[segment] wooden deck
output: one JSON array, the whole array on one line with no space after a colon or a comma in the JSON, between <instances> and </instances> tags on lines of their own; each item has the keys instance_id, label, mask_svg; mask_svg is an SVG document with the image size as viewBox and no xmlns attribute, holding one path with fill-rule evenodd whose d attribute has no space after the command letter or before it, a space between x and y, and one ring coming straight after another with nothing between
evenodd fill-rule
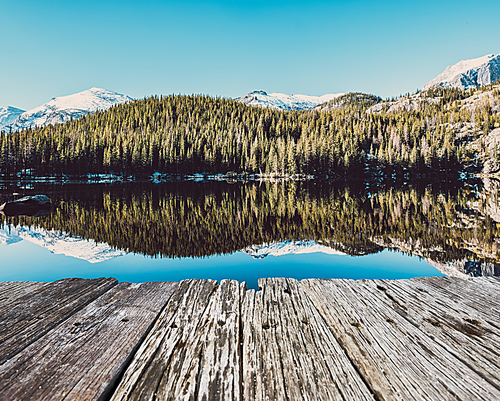
<instances>
[{"instance_id":1,"label":"wooden deck","mask_svg":"<svg viewBox=\"0 0 500 401\"><path fill-rule=\"evenodd\" d=\"M409 280L321 280L263 279L259 281L259 291L250 290L236 281L187 280L180 283L119 283L114 279L71 279L48 283L16 282L0 283L0 400L384 400L500 400L500 280L496 278L459 279L435 277Z\"/></svg>"}]
</instances>

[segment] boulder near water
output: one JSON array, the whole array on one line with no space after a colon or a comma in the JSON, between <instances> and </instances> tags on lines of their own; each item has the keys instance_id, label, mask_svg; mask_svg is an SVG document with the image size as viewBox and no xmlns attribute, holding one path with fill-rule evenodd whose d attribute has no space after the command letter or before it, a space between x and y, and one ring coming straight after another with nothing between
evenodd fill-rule
<instances>
[{"instance_id":1,"label":"boulder near water","mask_svg":"<svg viewBox=\"0 0 500 401\"><path fill-rule=\"evenodd\" d=\"M51 207L51 201L49 197L45 195L36 195L32 196L27 196L17 200L9 202L7 202L0 206L0 212L8 216L23 215L28 215L33 216L45 214Z\"/></svg>"}]
</instances>

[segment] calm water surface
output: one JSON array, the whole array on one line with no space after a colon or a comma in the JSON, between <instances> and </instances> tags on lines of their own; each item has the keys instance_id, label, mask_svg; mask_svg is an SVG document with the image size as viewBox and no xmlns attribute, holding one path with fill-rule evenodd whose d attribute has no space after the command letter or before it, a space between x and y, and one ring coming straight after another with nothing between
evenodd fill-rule
<instances>
[{"instance_id":1,"label":"calm water surface","mask_svg":"<svg viewBox=\"0 0 500 401\"><path fill-rule=\"evenodd\" d=\"M498 220L498 191L493 187L467 187L444 190L429 187L377 190L357 189L343 185L314 182L300 183L272 183L179 182L158 184L151 183L46 185L35 184L24 190L20 185L4 184L0 194L0 202L29 194L44 193L52 199L53 208L46 216L0 217L0 281L15 280L51 281L67 277L115 277L121 281L177 281L189 278L234 279L247 282L250 288L257 288L257 280L262 277L323 278L406 278L447 274L460 275L498 275L498 252L500 224Z\"/></svg>"}]
</instances>

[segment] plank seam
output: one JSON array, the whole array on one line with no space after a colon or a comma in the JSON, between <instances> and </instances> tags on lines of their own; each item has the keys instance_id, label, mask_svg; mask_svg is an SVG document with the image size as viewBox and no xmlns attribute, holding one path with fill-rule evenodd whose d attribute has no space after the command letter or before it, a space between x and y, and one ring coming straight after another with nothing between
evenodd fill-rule
<instances>
[{"instance_id":1,"label":"plank seam","mask_svg":"<svg viewBox=\"0 0 500 401\"><path fill-rule=\"evenodd\" d=\"M310 301L312 306L317 310L318 314L321 318L328 329L336 340L342 350L354 369L365 385L369 390L376 401L384 401L379 396L370 385L365 378L354 362L350 357L346 349L342 343L337 337L334 332L330 327L328 323L314 302L309 296L305 290L304 293ZM307 278L306 282L310 282Z\"/></svg>"},{"instance_id":2,"label":"plank seam","mask_svg":"<svg viewBox=\"0 0 500 401\"><path fill-rule=\"evenodd\" d=\"M213 288L208 298L208 300L203 311L199 314L200 318L197 325L193 328L195 333L200 325L200 321L207 311L211 306L212 301L220 286L221 285L217 282ZM202 358L198 358L198 369L196 375L195 387L193 395L194 399L198 399L199 392L201 379L202 369L201 370L202 364ZM206 339L204 339L201 345L201 353L204 354L206 345ZM162 375L166 372L164 371Z\"/></svg>"},{"instance_id":3,"label":"plank seam","mask_svg":"<svg viewBox=\"0 0 500 401\"><path fill-rule=\"evenodd\" d=\"M10 359L14 357L24 350L28 346L33 343L48 335L66 321L82 310L87 306L105 294L117 285L118 285L118 281L115 278L113 283L106 279L103 283L98 285L89 292L86 291L86 287L81 289L66 300L70 304L75 303L75 301L93 291L97 292L96 296L88 299L69 311L68 315L58 322L51 328L45 332L33 334L31 337L33 341L25 346L23 349L13 352L11 348L15 347L15 343L3 348L3 352L7 353L6 359ZM2 342L7 341L24 330L34 327L37 322L31 322L19 328L15 332L9 333L0 341ZM46 310L44 314L57 310L57 305ZM35 291L42 291L45 286ZM109 288L103 289L109 284L110 284ZM6 362L1 362L0 365L2 365Z\"/></svg>"},{"instance_id":4,"label":"plank seam","mask_svg":"<svg viewBox=\"0 0 500 401\"><path fill-rule=\"evenodd\" d=\"M148 336L167 306L180 284L176 284L176 289L172 291L170 295L157 315L153 320L129 355L120 368L118 372L114 378L110 382L97 401L109 401L114 394L125 373L128 369L136 354L138 350Z\"/></svg>"},{"instance_id":5,"label":"plank seam","mask_svg":"<svg viewBox=\"0 0 500 401\"><path fill-rule=\"evenodd\" d=\"M239 384L240 389L239 391L241 401L244 399L244 384L243 361L243 343L244 339L243 328L243 321L242 317L243 309L243 304L246 294L246 287L245 291L241 291L241 286L240 291L239 304L238 302L239 308L239 319L238 317L239 323L238 349L239 357L239 366L240 370L239 375Z\"/></svg>"}]
</instances>

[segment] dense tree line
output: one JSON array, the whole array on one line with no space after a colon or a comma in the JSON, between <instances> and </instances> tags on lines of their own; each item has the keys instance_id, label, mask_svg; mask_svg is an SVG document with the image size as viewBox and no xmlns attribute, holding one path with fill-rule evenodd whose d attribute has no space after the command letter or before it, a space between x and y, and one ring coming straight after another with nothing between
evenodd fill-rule
<instances>
[{"instance_id":1,"label":"dense tree line","mask_svg":"<svg viewBox=\"0 0 500 401\"><path fill-rule=\"evenodd\" d=\"M250 107L233 100L203 96L180 96L152 97L121 105L62 124L24 130L18 133L0 133L0 171L6 175L29 171L36 175L82 175L90 173L111 173L137 175L148 175L154 172L171 173L218 172L293 174L299 173L359 176L376 171L388 174L413 174L432 173L453 174L474 156L456 135L454 126L464 123L474 123L480 135L500 125L500 116L486 104L476 111L458 107L459 100L472 96L475 92L450 89L434 89L426 94L431 98L440 98L435 102L429 102L417 110L403 110L395 112L366 113L366 107L374 102L358 101L356 96L347 97L342 107L328 111L280 111Z\"/></svg>"},{"instance_id":2,"label":"dense tree line","mask_svg":"<svg viewBox=\"0 0 500 401\"><path fill-rule=\"evenodd\" d=\"M466 258L475 259L490 255L494 263L500 261L499 244L495 239L500 238L500 226L479 208L472 209L469 204L476 199L475 194L463 189L456 193L434 192L428 189L421 191L414 189L391 189L368 195L365 191L342 186L317 186L312 183L289 182L282 185L263 184L197 184L193 183L153 185L140 187L127 185L89 187L85 185L65 193L59 188L52 193L45 191L54 199L55 209L50 216L8 218L10 224L31 225L61 231L85 238L107 243L117 248L152 256L181 257L206 256L232 252L252 245L292 239L312 239L351 255L357 255L377 252L382 249L377 243L377 239L387 242L396 240L407 245L408 251L440 261L452 261ZM482 254L473 254L473 248L481 250Z\"/></svg>"}]
</instances>

